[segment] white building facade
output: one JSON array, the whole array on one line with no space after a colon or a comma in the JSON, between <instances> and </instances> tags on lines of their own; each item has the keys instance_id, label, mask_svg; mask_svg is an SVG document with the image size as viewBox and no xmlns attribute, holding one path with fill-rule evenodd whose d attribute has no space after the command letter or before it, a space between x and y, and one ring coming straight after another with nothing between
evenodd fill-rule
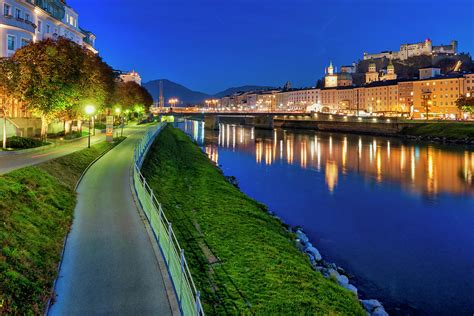
<instances>
[{"instance_id":1,"label":"white building facade","mask_svg":"<svg viewBox=\"0 0 474 316\"><path fill-rule=\"evenodd\" d=\"M15 51L31 42L34 42L49 38L54 39L61 37L69 39L97 53L95 46L95 36L90 32L82 30L79 26L78 14L62 0L0 0L0 57L11 57Z\"/></svg>"},{"instance_id":2,"label":"white building facade","mask_svg":"<svg viewBox=\"0 0 474 316\"><path fill-rule=\"evenodd\" d=\"M126 82L134 82L141 86L142 80L139 74L135 71L130 71L132 72L120 72L119 78L120 76L121 81Z\"/></svg>"}]
</instances>

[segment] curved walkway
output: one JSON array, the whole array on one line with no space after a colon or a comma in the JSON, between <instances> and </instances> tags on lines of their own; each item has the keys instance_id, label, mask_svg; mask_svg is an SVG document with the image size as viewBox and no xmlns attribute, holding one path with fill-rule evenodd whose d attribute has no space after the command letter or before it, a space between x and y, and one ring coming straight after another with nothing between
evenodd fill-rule
<instances>
[{"instance_id":1,"label":"curved walkway","mask_svg":"<svg viewBox=\"0 0 474 316\"><path fill-rule=\"evenodd\" d=\"M68 237L56 287L56 303L50 307L49 315L95 315L99 314L130 315L171 315L171 309L163 279L151 241L133 199L130 186L130 167L132 163L134 146L143 134L144 130L139 133L133 134L95 163L86 174L78 188L78 197L72 229Z\"/></svg>"}]
</instances>

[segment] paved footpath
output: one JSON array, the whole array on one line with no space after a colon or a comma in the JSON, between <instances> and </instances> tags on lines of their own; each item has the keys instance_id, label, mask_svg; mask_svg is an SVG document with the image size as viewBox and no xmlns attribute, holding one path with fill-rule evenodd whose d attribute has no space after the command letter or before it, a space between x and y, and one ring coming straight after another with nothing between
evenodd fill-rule
<instances>
[{"instance_id":1,"label":"paved footpath","mask_svg":"<svg viewBox=\"0 0 474 316\"><path fill-rule=\"evenodd\" d=\"M51 307L48 315L171 315L171 309L158 263L150 240L132 197L130 185L130 168L133 158L133 148L145 131L144 127L142 132L133 134L95 163L86 174L78 188L78 202L75 209L75 216L72 228L68 238L56 288L56 302Z\"/></svg>"},{"instance_id":2,"label":"paved footpath","mask_svg":"<svg viewBox=\"0 0 474 316\"><path fill-rule=\"evenodd\" d=\"M88 139L87 137L67 142L59 143L53 147L43 148L45 149L38 148L38 151L24 153L18 152L2 152L0 149L0 175L7 173L16 169L38 164L49 160L64 156L83 149L87 148ZM91 145L93 145L105 141L105 133L101 133L97 131L95 136L91 136ZM124 136L127 136L132 133L136 132L140 128L144 128L131 125L133 126L124 128Z\"/></svg>"}]
</instances>

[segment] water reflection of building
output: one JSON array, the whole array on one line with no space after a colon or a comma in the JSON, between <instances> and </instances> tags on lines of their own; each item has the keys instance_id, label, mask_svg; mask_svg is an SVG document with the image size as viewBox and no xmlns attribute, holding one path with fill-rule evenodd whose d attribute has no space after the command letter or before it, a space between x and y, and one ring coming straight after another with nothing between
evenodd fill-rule
<instances>
[{"instance_id":1,"label":"water reflection of building","mask_svg":"<svg viewBox=\"0 0 474 316\"><path fill-rule=\"evenodd\" d=\"M339 134L294 133L282 130L268 131L257 131L252 128L222 124L218 135L214 136L210 132L206 136L206 152L212 160L217 162L219 148L246 152L255 156L256 163L270 165L280 162L325 172L326 183L330 192L336 189L339 177L351 173L356 173L377 182L394 182L399 184L409 191L432 195L436 195L440 193L463 194L474 194L473 180L474 160L474 152L468 151L445 150L433 145L423 146L412 144L404 144L401 140L372 137L346 136Z\"/></svg>"}]
</instances>

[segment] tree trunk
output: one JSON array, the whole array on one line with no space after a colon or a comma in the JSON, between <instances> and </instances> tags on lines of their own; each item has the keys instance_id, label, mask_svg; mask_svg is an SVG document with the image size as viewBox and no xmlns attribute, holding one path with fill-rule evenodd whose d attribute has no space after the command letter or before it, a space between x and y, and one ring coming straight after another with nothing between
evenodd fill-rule
<instances>
[{"instance_id":1,"label":"tree trunk","mask_svg":"<svg viewBox=\"0 0 474 316\"><path fill-rule=\"evenodd\" d=\"M6 149L7 143L7 129L6 125L7 123L6 112L4 112L3 115L4 119L3 134L3 149Z\"/></svg>"},{"instance_id":2,"label":"tree trunk","mask_svg":"<svg viewBox=\"0 0 474 316\"><path fill-rule=\"evenodd\" d=\"M47 139L48 125L48 121L45 115L42 115L41 118L41 139L44 141L48 140Z\"/></svg>"}]
</instances>

